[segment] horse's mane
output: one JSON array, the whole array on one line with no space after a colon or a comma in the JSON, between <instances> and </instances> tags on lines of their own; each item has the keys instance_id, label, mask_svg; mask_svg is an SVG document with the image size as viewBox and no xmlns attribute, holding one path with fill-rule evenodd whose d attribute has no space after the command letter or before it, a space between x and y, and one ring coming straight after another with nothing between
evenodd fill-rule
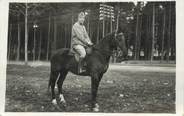
<instances>
[{"instance_id":1,"label":"horse's mane","mask_svg":"<svg viewBox=\"0 0 184 116\"><path fill-rule=\"evenodd\" d=\"M99 42L99 43L104 41L105 40L110 39L114 36L115 32L114 30L113 32L109 33L102 38Z\"/></svg>"},{"instance_id":2,"label":"horse's mane","mask_svg":"<svg viewBox=\"0 0 184 116\"><path fill-rule=\"evenodd\" d=\"M115 31L112 32L107 34L101 39L100 39L99 43L95 44L94 47L95 48L99 49L100 48L104 46L104 43L105 45L108 41L109 43L109 39L110 40L114 37Z\"/></svg>"}]
</instances>

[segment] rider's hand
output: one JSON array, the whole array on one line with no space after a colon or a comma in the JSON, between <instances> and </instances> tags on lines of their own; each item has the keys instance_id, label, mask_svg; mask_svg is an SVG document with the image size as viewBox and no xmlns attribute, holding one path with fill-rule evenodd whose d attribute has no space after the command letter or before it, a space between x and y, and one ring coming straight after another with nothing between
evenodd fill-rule
<instances>
[{"instance_id":1,"label":"rider's hand","mask_svg":"<svg viewBox=\"0 0 184 116\"><path fill-rule=\"evenodd\" d=\"M88 45L91 46L94 44L92 42L88 42Z\"/></svg>"}]
</instances>

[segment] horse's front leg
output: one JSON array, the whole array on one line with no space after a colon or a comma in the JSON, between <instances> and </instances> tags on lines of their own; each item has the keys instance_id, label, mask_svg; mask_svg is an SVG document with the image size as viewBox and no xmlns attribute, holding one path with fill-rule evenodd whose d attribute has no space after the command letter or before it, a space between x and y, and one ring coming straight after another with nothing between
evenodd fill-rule
<instances>
[{"instance_id":1,"label":"horse's front leg","mask_svg":"<svg viewBox=\"0 0 184 116\"><path fill-rule=\"evenodd\" d=\"M92 110L96 112L100 111L99 110L99 106L96 99L97 95L98 88L100 81L102 77L102 75L95 73L91 76L91 86L92 100Z\"/></svg>"}]
</instances>

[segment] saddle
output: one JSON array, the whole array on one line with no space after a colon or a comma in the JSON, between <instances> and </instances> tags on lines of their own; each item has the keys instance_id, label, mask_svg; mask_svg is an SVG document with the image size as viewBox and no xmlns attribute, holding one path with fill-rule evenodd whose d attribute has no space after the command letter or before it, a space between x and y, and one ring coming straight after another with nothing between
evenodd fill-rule
<instances>
[{"instance_id":1,"label":"saddle","mask_svg":"<svg viewBox=\"0 0 184 116\"><path fill-rule=\"evenodd\" d=\"M80 55L76 50L72 48L72 50L71 48L68 54L68 55L73 56L74 56L77 62L79 62L79 59ZM87 47L85 48L86 52L86 56L92 53L93 47L91 46L92 47Z\"/></svg>"}]
</instances>

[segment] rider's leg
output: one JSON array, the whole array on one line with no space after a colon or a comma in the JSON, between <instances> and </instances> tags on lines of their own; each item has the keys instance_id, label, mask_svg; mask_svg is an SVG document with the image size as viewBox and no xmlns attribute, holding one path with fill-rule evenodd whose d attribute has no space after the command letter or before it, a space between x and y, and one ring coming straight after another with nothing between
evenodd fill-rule
<instances>
[{"instance_id":1,"label":"rider's leg","mask_svg":"<svg viewBox=\"0 0 184 116\"><path fill-rule=\"evenodd\" d=\"M78 66L78 73L84 72L83 71L83 66L82 68L83 64L82 66L82 61L85 57L86 56L86 52L84 47L80 45L76 45L75 48L76 51L78 52L80 56Z\"/></svg>"}]
</instances>

